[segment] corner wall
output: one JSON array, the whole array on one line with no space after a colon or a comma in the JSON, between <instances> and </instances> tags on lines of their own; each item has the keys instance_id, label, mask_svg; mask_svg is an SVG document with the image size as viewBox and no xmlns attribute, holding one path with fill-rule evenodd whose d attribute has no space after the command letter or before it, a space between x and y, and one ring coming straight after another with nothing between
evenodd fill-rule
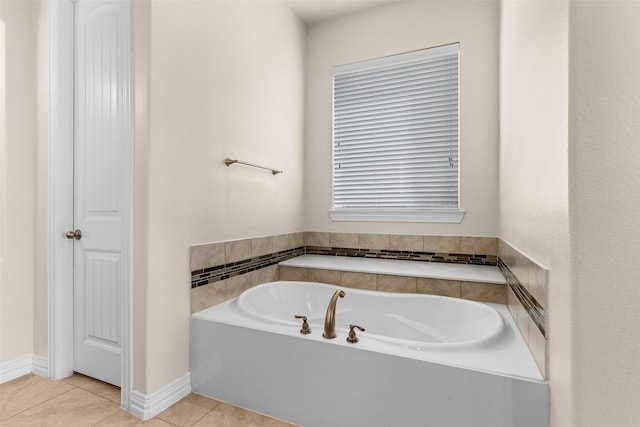
<instances>
[{"instance_id":1,"label":"corner wall","mask_svg":"<svg viewBox=\"0 0 640 427\"><path fill-rule=\"evenodd\" d=\"M189 245L302 231L304 68L305 28L285 3L252 1L241 2L153 1L134 6L134 39L139 50L135 53L136 93L140 90L142 98L136 100L135 197L142 197L136 202L135 237L135 389L147 395L189 372L189 336L190 290ZM240 165L224 166L225 156L285 170L275 177L269 172Z\"/></svg>"},{"instance_id":2,"label":"corner wall","mask_svg":"<svg viewBox=\"0 0 640 427\"><path fill-rule=\"evenodd\" d=\"M640 265L635 259L640 239L640 106L640 1L614 2L571 2L569 36L571 73L570 78L569 196L573 287L572 296L573 408L576 426L614 426L637 425L640 418L640 366L637 359L640 354L640 312L637 305L640 300Z\"/></svg>"},{"instance_id":3,"label":"corner wall","mask_svg":"<svg viewBox=\"0 0 640 427\"><path fill-rule=\"evenodd\" d=\"M499 5L498 1L412 1L394 3L356 14L310 27L308 34L305 177L305 231L484 236L497 237L498 176L498 73ZM460 182L461 208L467 211L461 224L346 222L332 222L328 215L332 202L332 67L364 60L452 43L460 41Z\"/></svg>"},{"instance_id":4,"label":"corner wall","mask_svg":"<svg viewBox=\"0 0 640 427\"><path fill-rule=\"evenodd\" d=\"M0 48L2 69L0 73L1 104L2 123L0 129L0 364L27 356L30 362L34 347L34 321L35 195L37 124L36 28L35 3L31 2L12 1L0 3L0 28L3 44Z\"/></svg>"},{"instance_id":5,"label":"corner wall","mask_svg":"<svg viewBox=\"0 0 640 427\"><path fill-rule=\"evenodd\" d=\"M568 161L569 5L567 0L537 2L529 1L505 1L501 2L500 45L500 165L499 236L519 253L549 269L546 295L547 301L540 301L546 310L548 349L546 368L550 385L551 401L551 426L570 426L572 418L572 381L571 286L569 251Z\"/></svg>"}]
</instances>

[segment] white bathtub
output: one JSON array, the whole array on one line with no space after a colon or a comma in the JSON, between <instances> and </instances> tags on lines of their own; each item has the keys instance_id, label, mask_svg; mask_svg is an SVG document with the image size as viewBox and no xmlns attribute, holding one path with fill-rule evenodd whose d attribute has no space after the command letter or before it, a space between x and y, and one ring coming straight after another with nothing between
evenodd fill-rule
<instances>
[{"instance_id":1,"label":"white bathtub","mask_svg":"<svg viewBox=\"0 0 640 427\"><path fill-rule=\"evenodd\" d=\"M191 321L191 373L192 391L304 426L493 426L548 426L548 389L505 306L428 295L398 294L342 288L347 295L337 301L336 320L337 339L322 339L324 317L329 299L339 287L316 283L280 281L261 285L248 290L238 298L194 314ZM357 324L367 329L358 333L360 341L354 345L346 342L348 324ZM301 322L293 318L295 314L308 316L312 334L299 334Z\"/></svg>"}]
</instances>

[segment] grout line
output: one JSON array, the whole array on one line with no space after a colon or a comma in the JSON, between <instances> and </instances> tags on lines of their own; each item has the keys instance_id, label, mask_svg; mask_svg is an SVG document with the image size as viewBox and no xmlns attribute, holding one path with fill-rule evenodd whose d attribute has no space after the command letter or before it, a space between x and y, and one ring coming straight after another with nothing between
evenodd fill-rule
<instances>
[{"instance_id":1,"label":"grout line","mask_svg":"<svg viewBox=\"0 0 640 427\"><path fill-rule=\"evenodd\" d=\"M0 423L3 424L9 420L32 409L36 408L58 397L68 393L72 391L74 389L71 389L56 395L37 404L36 404L17 413L8 418L4 419L1 420ZM35 374L30 374L33 375Z\"/></svg>"},{"instance_id":2,"label":"grout line","mask_svg":"<svg viewBox=\"0 0 640 427\"><path fill-rule=\"evenodd\" d=\"M91 425L93 426L91 427L95 426L100 423L113 416L121 410L122 410L119 406L118 409L112 413L108 415L102 419Z\"/></svg>"}]
</instances>

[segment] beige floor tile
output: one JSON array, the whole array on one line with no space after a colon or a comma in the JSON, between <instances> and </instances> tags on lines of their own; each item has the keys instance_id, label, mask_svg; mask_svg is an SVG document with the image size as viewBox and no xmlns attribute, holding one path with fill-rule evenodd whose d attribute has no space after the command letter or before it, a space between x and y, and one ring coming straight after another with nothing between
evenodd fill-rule
<instances>
[{"instance_id":1,"label":"beige floor tile","mask_svg":"<svg viewBox=\"0 0 640 427\"><path fill-rule=\"evenodd\" d=\"M73 386L61 381L53 381L31 374L10 381L4 384L0 385L0 420L4 420L28 409L69 391L73 389Z\"/></svg>"},{"instance_id":2,"label":"beige floor tile","mask_svg":"<svg viewBox=\"0 0 640 427\"><path fill-rule=\"evenodd\" d=\"M174 425L158 418L145 421L141 420L127 412L123 410L119 410L119 411L94 425L94 427L136 427L140 426L151 427L174 427Z\"/></svg>"},{"instance_id":3,"label":"beige floor tile","mask_svg":"<svg viewBox=\"0 0 640 427\"><path fill-rule=\"evenodd\" d=\"M160 419L181 427L187 427L192 426L207 414L211 410L184 400L181 400L157 416Z\"/></svg>"},{"instance_id":4,"label":"beige floor tile","mask_svg":"<svg viewBox=\"0 0 640 427\"><path fill-rule=\"evenodd\" d=\"M81 386L86 384L91 381L95 381L93 379L82 374L75 372L74 371L73 375L67 378L62 379L62 381L73 386L77 387L81 387Z\"/></svg>"},{"instance_id":5,"label":"beige floor tile","mask_svg":"<svg viewBox=\"0 0 640 427\"><path fill-rule=\"evenodd\" d=\"M210 410L221 404L222 402L195 393L191 393L181 401L186 401Z\"/></svg>"},{"instance_id":6,"label":"beige floor tile","mask_svg":"<svg viewBox=\"0 0 640 427\"><path fill-rule=\"evenodd\" d=\"M119 405L107 399L98 396L81 389L75 388L54 398L1 422L3 427L16 427L20 426L31 427L41 426L54 427L82 427L91 426L100 421L119 411Z\"/></svg>"},{"instance_id":7,"label":"beige floor tile","mask_svg":"<svg viewBox=\"0 0 640 427\"><path fill-rule=\"evenodd\" d=\"M81 386L79 387L89 392L105 398L116 403L120 404L121 400L121 393L120 388L110 384L91 378L89 378L89 381Z\"/></svg>"},{"instance_id":8,"label":"beige floor tile","mask_svg":"<svg viewBox=\"0 0 640 427\"><path fill-rule=\"evenodd\" d=\"M193 426L202 427L208 426L225 427L235 427L239 426L250 427L287 427L291 424L237 407L227 404L222 403L210 412Z\"/></svg>"}]
</instances>

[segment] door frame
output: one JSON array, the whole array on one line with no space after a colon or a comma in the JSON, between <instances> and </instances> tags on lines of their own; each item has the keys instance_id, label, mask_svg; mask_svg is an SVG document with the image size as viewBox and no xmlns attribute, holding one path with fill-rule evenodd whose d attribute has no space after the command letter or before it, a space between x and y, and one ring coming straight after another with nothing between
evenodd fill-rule
<instances>
[{"instance_id":1,"label":"door frame","mask_svg":"<svg viewBox=\"0 0 640 427\"><path fill-rule=\"evenodd\" d=\"M73 218L73 186L74 80L74 34L75 0L48 0L49 42L49 109L48 130L49 134L48 175L48 353L49 378L62 379L73 374L74 359L73 336L73 310L68 309L74 305L73 280L73 241L64 237L65 232L74 229ZM124 159L128 195L124 211L126 245L123 249L123 264L128 272L128 280L123 285L121 330L122 336L121 407L130 412L133 387L133 347L132 343L133 311L133 261L132 197L133 189L132 180L133 158L131 61L130 61L128 106L129 128L129 159ZM128 3L130 23L131 4L129 0L120 0ZM131 41L131 23L128 36Z\"/></svg>"}]
</instances>

